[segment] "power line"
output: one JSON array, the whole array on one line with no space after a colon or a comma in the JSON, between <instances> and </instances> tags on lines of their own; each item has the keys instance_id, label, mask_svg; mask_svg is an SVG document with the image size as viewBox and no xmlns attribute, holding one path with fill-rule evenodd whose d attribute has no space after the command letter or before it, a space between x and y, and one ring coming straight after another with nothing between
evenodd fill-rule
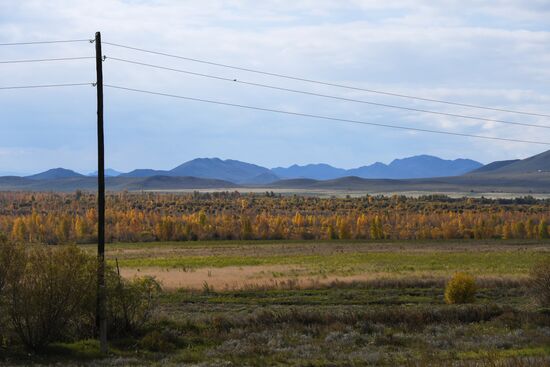
<instances>
[{"instance_id":1,"label":"power line","mask_svg":"<svg viewBox=\"0 0 550 367\"><path fill-rule=\"evenodd\" d=\"M516 139L477 135L436 130L409 127L405 126L377 123L355 120L331 117L326 116L303 113L267 108L217 101L164 93L126 87L107 84L104 84L105 87L148 94L194 101L227 106L253 110L298 116L312 118L366 125L414 131L450 135L456 136L477 138L512 142L545 145L550 145L550 142L535 141L531 141Z\"/></svg>"},{"instance_id":2,"label":"power line","mask_svg":"<svg viewBox=\"0 0 550 367\"><path fill-rule=\"evenodd\" d=\"M110 42L102 42L106 44L113 46L152 54L180 59L204 64L227 68L265 75L292 80L316 84L347 89L384 95L418 100L445 104L471 108L518 114L543 117L550 117L550 114L539 113L507 109L455 102L451 101L415 96L384 91L357 87L334 83L321 81L300 77L264 71L220 63L177 55L134 47Z\"/></svg>"},{"instance_id":3,"label":"power line","mask_svg":"<svg viewBox=\"0 0 550 367\"><path fill-rule=\"evenodd\" d=\"M89 82L87 83L77 83L55 84L34 85L14 86L0 86L0 90L25 89L42 88L64 87L81 86L87 85L88 86L95 86L95 83Z\"/></svg>"},{"instance_id":4,"label":"power line","mask_svg":"<svg viewBox=\"0 0 550 367\"><path fill-rule=\"evenodd\" d=\"M526 123L516 122L466 115L442 112L415 108L374 102L343 97L312 92L288 88L281 87L265 84L251 82L208 74L193 72L185 70L172 68L114 57L108 56L104 58L117 61L169 71L183 73L196 76L253 86L283 91L333 99L377 106L404 110L453 117L499 123L532 127L550 129L550 126Z\"/></svg>"},{"instance_id":5,"label":"power line","mask_svg":"<svg viewBox=\"0 0 550 367\"><path fill-rule=\"evenodd\" d=\"M14 60L0 61L0 64L10 64L25 63L42 62L63 61L79 60L86 59L92 59L95 57L84 56L82 57L72 57L56 58L36 59Z\"/></svg>"},{"instance_id":6,"label":"power line","mask_svg":"<svg viewBox=\"0 0 550 367\"><path fill-rule=\"evenodd\" d=\"M93 42L93 40L91 39L73 39L71 40L63 40L41 41L32 41L26 42L4 43L0 43L0 46L11 46L28 45L47 44L62 43L66 43L87 42Z\"/></svg>"}]
</instances>

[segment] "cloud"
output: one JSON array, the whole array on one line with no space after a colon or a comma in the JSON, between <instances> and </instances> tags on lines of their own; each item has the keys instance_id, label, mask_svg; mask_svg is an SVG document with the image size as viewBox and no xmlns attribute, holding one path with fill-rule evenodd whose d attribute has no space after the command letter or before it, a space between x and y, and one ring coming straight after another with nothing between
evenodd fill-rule
<instances>
[{"instance_id":1,"label":"cloud","mask_svg":"<svg viewBox=\"0 0 550 367\"><path fill-rule=\"evenodd\" d=\"M368 88L474 104L548 113L550 48L549 7L546 1L507 0L488 3L481 1L327 1L174 1L81 1L55 0L16 2L0 1L0 32L3 42L39 39L91 38L96 30L101 30L104 40L213 61ZM251 158L252 162L274 166L309 160L351 166L413 154L427 153L452 157L466 156L486 161L503 156L526 155L540 151L541 146L506 144L401 132L299 119L110 90L107 94L109 140L116 143L110 154L121 170L145 164L161 168L198 156L220 155L230 158ZM126 65L106 59L105 77L110 83L196 97L354 119L498 136L550 141L549 131L398 111L272 91ZM94 91L38 92L13 93L0 101L3 117L15 124L0 137L0 147L50 149L50 157L58 157L60 165L71 160L70 151L79 145L93 147ZM135 52L105 45L104 54L238 79L373 101L484 117L550 125L549 119L474 110L295 82ZM2 84L94 81L93 60L43 65L11 65L0 68ZM92 45L84 43L3 49L5 59L93 55ZM15 170L19 164L12 154L12 161L1 160L0 169ZM39 154L34 162L35 168L45 168L53 162ZM90 170L91 160L82 160L80 170Z\"/></svg>"}]
</instances>

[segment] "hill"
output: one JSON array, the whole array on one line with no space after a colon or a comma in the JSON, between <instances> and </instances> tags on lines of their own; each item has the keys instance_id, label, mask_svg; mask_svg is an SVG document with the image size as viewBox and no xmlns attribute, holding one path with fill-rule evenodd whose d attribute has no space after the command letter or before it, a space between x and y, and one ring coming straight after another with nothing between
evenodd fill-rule
<instances>
[{"instance_id":1,"label":"hill","mask_svg":"<svg viewBox=\"0 0 550 367\"><path fill-rule=\"evenodd\" d=\"M542 193L550 193L550 173L533 173L525 174L504 176L482 175L470 175L451 177L412 179L366 179L358 177L347 177L329 180L294 179L278 181L266 186L275 189L324 190L347 190L351 191L382 192L422 191L431 192L489 192Z\"/></svg>"},{"instance_id":2,"label":"hill","mask_svg":"<svg viewBox=\"0 0 550 367\"><path fill-rule=\"evenodd\" d=\"M106 189L110 191L137 190L171 190L194 189L232 189L240 186L227 181L211 179L205 179L193 177L183 177L153 176L136 178L128 177L106 177ZM97 190L97 178L84 176L56 179L37 180L19 177L7 176L9 177L0 177L0 190L7 191L16 191L20 190L31 191L74 191L78 189L85 190Z\"/></svg>"},{"instance_id":3,"label":"hill","mask_svg":"<svg viewBox=\"0 0 550 367\"><path fill-rule=\"evenodd\" d=\"M505 192L528 193L550 193L550 150L526 159L494 162L482 167L478 162L464 159L447 160L425 155L394 160L388 165L377 163L351 170L343 170L323 164L300 166L296 165L285 168L278 167L275 172L291 175L307 175L324 178L344 173L348 176L325 179L314 179L305 177L280 179L278 175L267 168L239 161L202 158L187 162L169 171L163 171L147 169L136 170L116 177L107 177L107 190L151 190L210 189L216 188L225 189L241 188L245 185L255 190L259 188L293 190L350 190L368 192L389 192L412 191L441 192ZM70 170L59 168L26 177L0 177L0 190L71 191L78 189L95 190L97 183L95 177L87 177ZM450 171L450 176L421 177L428 174L439 175ZM358 174L376 176L372 178L360 177ZM473 171L457 175L472 168ZM410 178L402 178L402 176L414 176ZM360 173L353 176L349 173Z\"/></svg>"},{"instance_id":4,"label":"hill","mask_svg":"<svg viewBox=\"0 0 550 367\"><path fill-rule=\"evenodd\" d=\"M327 164L309 164L304 166L294 165L286 168L280 167L273 168L272 171L275 175L285 178L309 178L319 180L331 179L346 176L348 172L344 169L334 167Z\"/></svg>"},{"instance_id":5,"label":"hill","mask_svg":"<svg viewBox=\"0 0 550 367\"><path fill-rule=\"evenodd\" d=\"M497 161L490 163L470 172L469 173L469 174L473 174L482 173L492 172L510 164L520 161L521 160L517 159L515 160L511 160Z\"/></svg>"},{"instance_id":6,"label":"hill","mask_svg":"<svg viewBox=\"0 0 550 367\"><path fill-rule=\"evenodd\" d=\"M118 177L122 177L141 178L145 177L162 176L168 176L170 175L169 171L156 170L150 169L136 169L132 171L127 173L123 173L117 176Z\"/></svg>"},{"instance_id":7,"label":"hill","mask_svg":"<svg viewBox=\"0 0 550 367\"><path fill-rule=\"evenodd\" d=\"M169 171L169 176L190 176L204 178L208 178L225 180L237 183L243 183L248 182L264 175L273 174L269 169L256 165L235 160L222 160L218 158L197 158L182 164ZM271 177L276 179L279 177Z\"/></svg>"},{"instance_id":8,"label":"hill","mask_svg":"<svg viewBox=\"0 0 550 367\"><path fill-rule=\"evenodd\" d=\"M439 177L458 176L482 167L482 164L474 160L466 159L445 160L438 157L427 155L420 155L401 159L395 159L388 165L378 162L369 166L365 166L354 169L348 171L348 175L356 176L366 178L380 178L403 179L416 178Z\"/></svg>"},{"instance_id":9,"label":"hill","mask_svg":"<svg viewBox=\"0 0 550 367\"><path fill-rule=\"evenodd\" d=\"M34 175L26 176L26 178L37 180L46 180L59 179L70 178L85 177L85 176L74 171L62 168L54 168L56 169L51 169Z\"/></svg>"},{"instance_id":10,"label":"hill","mask_svg":"<svg viewBox=\"0 0 550 367\"><path fill-rule=\"evenodd\" d=\"M276 181L280 178L267 168L252 164L235 160L222 160L218 158L197 158L182 164L170 170L137 169L130 172L121 174L120 177L146 177L159 176L182 177L193 177L213 179L228 181L235 183L246 183L257 184Z\"/></svg>"},{"instance_id":11,"label":"hill","mask_svg":"<svg viewBox=\"0 0 550 367\"><path fill-rule=\"evenodd\" d=\"M112 169L108 168L106 169L105 170L105 176L108 177L116 177L122 174L122 172ZM93 177L97 177L98 173L98 171L94 171L94 172L88 174L88 176Z\"/></svg>"},{"instance_id":12,"label":"hill","mask_svg":"<svg viewBox=\"0 0 550 367\"><path fill-rule=\"evenodd\" d=\"M369 165L347 170L330 166L326 164L313 164L302 166L294 165L287 168L277 167L272 170L274 173L283 178L309 178L319 180L327 180L351 176L366 178L377 178L400 179L416 178L439 177L458 176L482 167L482 164L474 160L466 159L445 160L434 156L424 155L420 155L406 158L393 160L389 165L379 162Z\"/></svg>"},{"instance_id":13,"label":"hill","mask_svg":"<svg viewBox=\"0 0 550 367\"><path fill-rule=\"evenodd\" d=\"M217 158L199 158L188 161L170 170L160 170L145 168L123 173L110 169L105 171L107 177L143 178L157 176L182 177L192 177L221 180L241 184L256 185L273 183L281 179L306 178L318 180L330 180L344 177L353 176L364 178L391 178L395 179L408 178L442 177L460 175L483 166L478 162L467 159L445 160L434 156L422 155L392 161L389 165L378 162L370 165L352 169L343 169L324 164L293 165L286 168L278 167L271 169L253 164L231 159L224 160ZM27 177L32 179L41 180L85 177L73 171L61 168L51 170ZM98 172L92 172L87 177L96 177Z\"/></svg>"},{"instance_id":14,"label":"hill","mask_svg":"<svg viewBox=\"0 0 550 367\"><path fill-rule=\"evenodd\" d=\"M522 160L502 161L497 161L483 167L481 169L471 173L481 173L497 175L510 175L535 173L550 172L550 150Z\"/></svg>"}]
</instances>

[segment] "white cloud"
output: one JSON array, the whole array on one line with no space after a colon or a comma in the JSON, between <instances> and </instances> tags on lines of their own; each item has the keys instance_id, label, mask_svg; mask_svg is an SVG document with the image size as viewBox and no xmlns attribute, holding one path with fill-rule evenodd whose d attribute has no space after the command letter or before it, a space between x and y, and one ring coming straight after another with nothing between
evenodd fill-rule
<instances>
[{"instance_id":1,"label":"white cloud","mask_svg":"<svg viewBox=\"0 0 550 367\"><path fill-rule=\"evenodd\" d=\"M545 1L505 0L488 4L484 1L337 1L180 1L73 1L63 0L15 2L0 0L0 41L92 37L95 30L101 30L104 40L232 64L400 93L468 103L547 113L550 94L548 87L550 51L549 7ZM282 106L288 110L403 124L454 131L537 140L550 139L548 131L389 110L262 90L108 62L105 66L106 80L114 83L180 94L267 107ZM218 146L211 151L229 157L246 156L246 149L262 149L245 144L252 139L269 139L251 129L240 133L227 128L228 120L236 127L249 126L268 120L280 121L280 117L209 107L156 97L110 92L116 105L109 106L129 132L115 137L139 140L142 133L155 136L158 141L148 140L151 145L175 145L171 131L182 131L180 116L184 113L186 121L211 121L208 128L226 131L226 137L212 139ZM331 147L335 153L320 153L316 140L308 138L309 123L293 120L284 127L303 122L306 128L288 129L288 143L297 150L301 140L308 152L320 154L316 161L340 157L342 165L364 164L367 158L356 155L364 149L369 161L387 160L406 154L448 152L449 147L444 138L415 133L416 143L405 133L367 129L353 131L376 132L398 143L366 146L359 139ZM529 117L420 102L286 81L127 51L105 45L105 54L231 77L375 101L492 118L550 125L550 119ZM34 82L94 80L93 62L0 68L2 84L22 84ZM508 144L463 139L455 149L457 157L465 155L482 160L499 155L528 154L542 150L540 146L516 145L510 153ZM10 48L2 58L23 58L38 56L79 55L93 52L90 44ZM283 156L277 149L279 144L272 143L271 151L255 153L259 163L278 165L289 163L300 151ZM177 156L174 161L208 153L209 137L201 137L202 147L186 148L185 157ZM165 167L166 151L152 148L148 163ZM65 118L62 111L48 111L50 118L68 126L74 123L74 115ZM27 106L30 100L27 93L9 97L9 105ZM313 134L320 141L347 128L336 126ZM21 138L16 131L0 138L1 147ZM165 128L165 134L148 133L147 127L156 119L163 119L153 124ZM133 152L120 148L118 161L122 165ZM55 144L66 146L67 142L52 135L47 137ZM248 141L235 146L229 142L233 139ZM11 107L10 119L21 118ZM139 164L134 158L128 158L128 166ZM66 161L64 153L58 151L61 161ZM0 161L0 168L11 166ZM88 109L86 118L94 118Z\"/></svg>"}]
</instances>

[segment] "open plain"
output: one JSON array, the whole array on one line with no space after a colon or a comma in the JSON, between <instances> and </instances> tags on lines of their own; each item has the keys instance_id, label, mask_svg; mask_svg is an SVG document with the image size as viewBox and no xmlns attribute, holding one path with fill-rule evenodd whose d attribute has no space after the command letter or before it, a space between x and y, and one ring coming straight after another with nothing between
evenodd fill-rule
<instances>
[{"instance_id":1,"label":"open plain","mask_svg":"<svg viewBox=\"0 0 550 367\"><path fill-rule=\"evenodd\" d=\"M126 344L118 345L117 359L129 364L149 363L161 365L234 366L296 365L323 366L403 365L408 366L544 366L549 364L550 346L550 315L531 304L528 284L529 271L537 262L550 255L550 243L546 241L486 241L235 241L135 243L108 245L108 262L118 264L124 277L154 275L165 287L155 325L143 338L158 338L148 351L135 354L125 352ZM446 305L443 298L445 282L458 270L474 274L479 288L475 303L466 305ZM75 346L65 345L72 358L80 355ZM85 250L92 252L94 247L84 245ZM105 362L115 364L117 358Z\"/></svg>"}]
</instances>

